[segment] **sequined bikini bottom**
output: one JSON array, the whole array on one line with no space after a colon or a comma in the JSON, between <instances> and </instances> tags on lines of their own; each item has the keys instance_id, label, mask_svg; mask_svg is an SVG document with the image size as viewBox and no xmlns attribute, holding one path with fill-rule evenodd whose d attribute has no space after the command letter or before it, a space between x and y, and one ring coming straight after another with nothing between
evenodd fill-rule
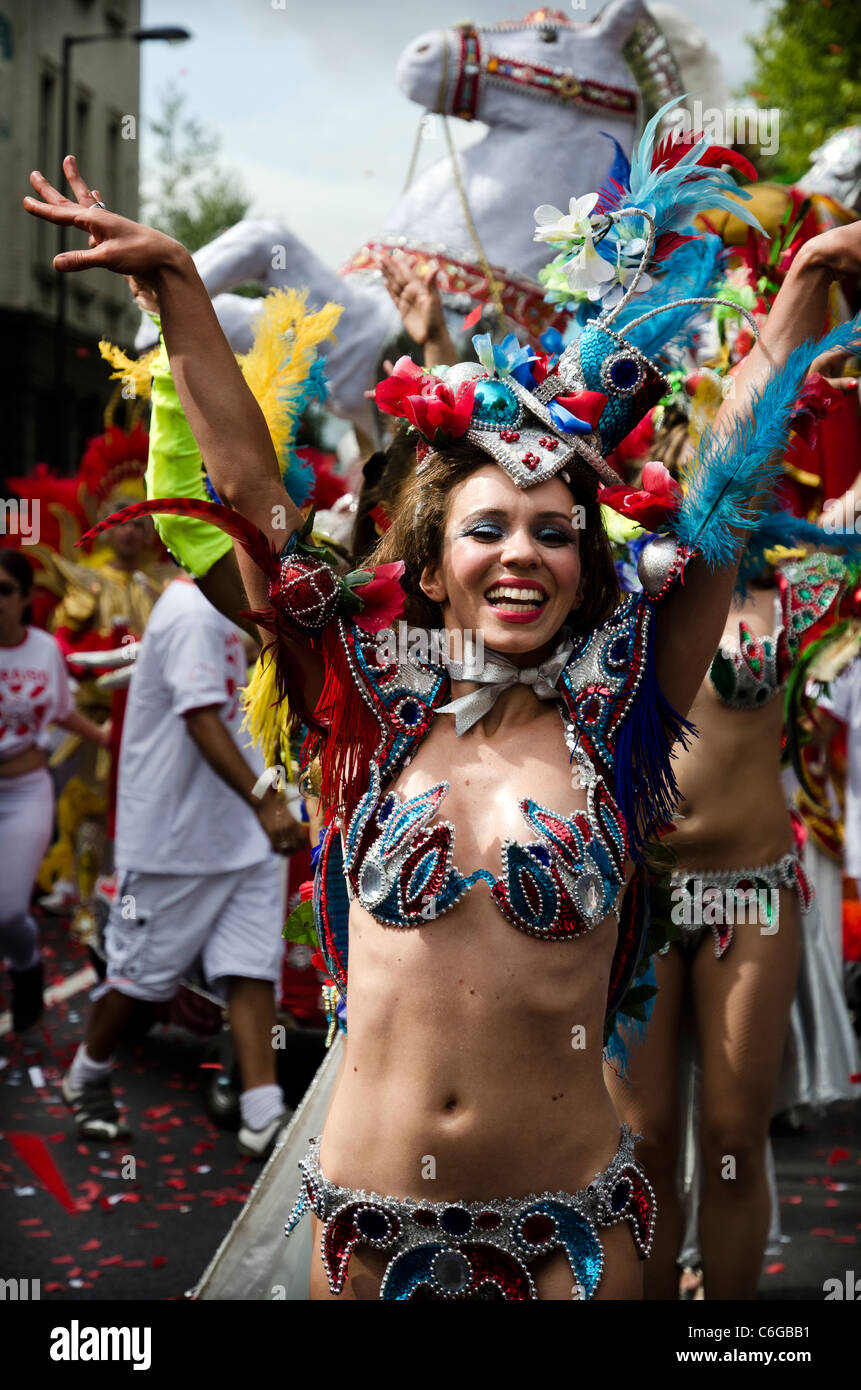
<instances>
[{"instance_id":1,"label":"sequined bikini bottom","mask_svg":"<svg viewBox=\"0 0 861 1390\"><path fill-rule=\"evenodd\" d=\"M707 929L713 932L716 958L722 958L731 943L736 924L758 924L762 935L775 935L778 929L779 904L778 893L780 888L788 888L796 893L802 914L810 910L814 891L798 854L788 853L777 862L759 867L725 871L707 870L676 870L670 876L671 921L682 929L682 944L688 954L693 954Z\"/></svg>"},{"instance_id":2,"label":"sequined bikini bottom","mask_svg":"<svg viewBox=\"0 0 861 1390\"><path fill-rule=\"evenodd\" d=\"M352 1252L358 1244L388 1253L389 1259L381 1283L380 1300L405 1301L412 1298L534 1300L538 1297L528 1265L560 1247L567 1256L574 1281L572 1295L589 1300L599 1285L605 1261L599 1231L627 1220L639 1256L645 1260L652 1246L656 1209L653 1191L633 1156L634 1138L627 1124L622 1126L619 1148L608 1166L586 1188L572 1194L561 1192L476 1202L427 1202L409 1198L393 1198L337 1186L324 1178L319 1161L320 1140L314 1140L300 1165L302 1188L284 1231L289 1235L309 1207L323 1223L321 1251L331 1291L340 1295L347 1280Z\"/></svg>"}]
</instances>

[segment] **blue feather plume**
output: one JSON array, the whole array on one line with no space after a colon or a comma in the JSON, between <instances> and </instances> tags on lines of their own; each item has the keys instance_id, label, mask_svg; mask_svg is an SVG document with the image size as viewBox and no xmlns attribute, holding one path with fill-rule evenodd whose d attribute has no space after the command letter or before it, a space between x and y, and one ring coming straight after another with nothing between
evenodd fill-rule
<instances>
[{"instance_id":1,"label":"blue feather plume","mask_svg":"<svg viewBox=\"0 0 861 1390\"><path fill-rule=\"evenodd\" d=\"M697 460L678 517L675 532L682 544L699 552L712 569L732 564L747 539L732 532L748 532L758 518L752 500L761 491L767 491L781 472L783 455L790 430L793 410L812 362L821 353L833 350L857 351L861 345L861 315L817 340L808 339L791 353L784 367L770 376L761 389L754 393L745 412L725 434L707 433L701 442Z\"/></svg>"},{"instance_id":2,"label":"blue feather plume","mask_svg":"<svg viewBox=\"0 0 861 1390\"><path fill-rule=\"evenodd\" d=\"M673 254L669 273L655 277L649 290L642 296L636 296L618 316L613 325L614 329L626 333L632 343L658 364L666 366L673 362L673 347L684 348L690 340L691 323L698 313L697 307L687 304L667 309L627 333L625 325L649 310L684 298L705 297L714 294L722 270L721 261L725 253L721 239L713 234L704 234L677 248Z\"/></svg>"},{"instance_id":3,"label":"blue feather plume","mask_svg":"<svg viewBox=\"0 0 861 1390\"><path fill-rule=\"evenodd\" d=\"M751 199L751 193L738 187L731 173L721 169L701 166L700 161L710 146L707 140L701 139L690 146L672 167L651 168L656 134L662 117L683 98L673 98L659 110L648 124L632 158L629 182L630 195L623 203L653 208L658 234L687 224L696 213L708 209L720 208L729 211L763 235L763 230L757 218L743 204Z\"/></svg>"}]
</instances>

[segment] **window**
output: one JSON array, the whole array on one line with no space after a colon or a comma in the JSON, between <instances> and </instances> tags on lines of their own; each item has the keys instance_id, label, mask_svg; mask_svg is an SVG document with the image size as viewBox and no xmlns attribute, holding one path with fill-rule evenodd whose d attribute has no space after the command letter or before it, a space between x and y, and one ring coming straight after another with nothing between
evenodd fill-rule
<instances>
[{"instance_id":1,"label":"window","mask_svg":"<svg viewBox=\"0 0 861 1390\"><path fill-rule=\"evenodd\" d=\"M89 93L79 90L74 102L73 129L72 147L76 154L79 167L83 170L90 168L90 127L91 99Z\"/></svg>"},{"instance_id":2,"label":"window","mask_svg":"<svg viewBox=\"0 0 861 1390\"><path fill-rule=\"evenodd\" d=\"M58 110L58 85L55 73L44 69L39 76L37 143L36 155L38 168L52 178L56 175L57 158L56 153ZM51 224L38 220L35 230L37 262L44 263L52 237L57 237Z\"/></svg>"},{"instance_id":3,"label":"window","mask_svg":"<svg viewBox=\"0 0 861 1390\"><path fill-rule=\"evenodd\" d=\"M120 179L121 118L113 113L108 116L106 139L105 185L102 191L109 206L117 207L122 205L122 192Z\"/></svg>"}]
</instances>

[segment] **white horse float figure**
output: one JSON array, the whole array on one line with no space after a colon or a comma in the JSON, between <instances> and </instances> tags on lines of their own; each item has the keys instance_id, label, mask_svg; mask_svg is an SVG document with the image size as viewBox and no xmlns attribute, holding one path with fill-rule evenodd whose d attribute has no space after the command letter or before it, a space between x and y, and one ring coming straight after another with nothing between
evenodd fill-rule
<instances>
[{"instance_id":1,"label":"white horse float figure","mask_svg":"<svg viewBox=\"0 0 861 1390\"><path fill-rule=\"evenodd\" d=\"M411 99L442 118L451 156L435 162L406 189L379 237L366 243L337 274L279 220L244 219L195 254L194 258L234 351L248 351L260 301L228 293L243 282L257 281L265 288L307 286L312 308L331 300L344 304L337 342L326 347L331 409L368 429L372 417L364 392L376 378L381 357L402 326L378 270L381 258L397 247L417 266L440 265L437 281L455 338L465 314L480 306L487 311L487 326L534 338L550 325L563 327L567 316L546 303L535 277L547 250L533 241L532 209L541 202L566 206L572 190L598 189L614 156L611 141L595 137L605 131L630 155L639 124L670 97L682 95L682 77L669 46L641 0L615 0L590 21L575 21L559 10L539 8L522 19L481 27L467 23L421 35L402 52L397 69L398 82ZM449 115L482 121L488 128L485 137L455 157L446 120ZM715 61L690 25L697 54L707 53L706 71ZM138 349L152 344L149 321L138 334ZM697 73L695 91L702 96L704 79Z\"/></svg>"}]
</instances>

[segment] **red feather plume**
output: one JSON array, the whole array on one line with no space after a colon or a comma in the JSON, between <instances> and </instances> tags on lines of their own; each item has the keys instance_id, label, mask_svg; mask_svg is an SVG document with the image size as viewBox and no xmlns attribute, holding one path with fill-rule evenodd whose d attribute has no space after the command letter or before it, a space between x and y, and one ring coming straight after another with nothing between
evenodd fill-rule
<instances>
[{"instance_id":1,"label":"red feather plume","mask_svg":"<svg viewBox=\"0 0 861 1390\"><path fill-rule=\"evenodd\" d=\"M674 167L683 155L696 144L704 141L704 136L701 132L697 134L689 133L683 135L677 132L667 135L654 150L651 169L661 166L668 169ZM757 181L758 175L752 163L737 151L718 145L708 145L696 163L701 167L718 167L727 163L737 170L751 182Z\"/></svg>"},{"instance_id":2,"label":"red feather plume","mask_svg":"<svg viewBox=\"0 0 861 1390\"><path fill-rule=\"evenodd\" d=\"M219 527L242 545L254 562L268 578L272 578L278 563L278 555L272 543L258 527L240 514L222 504L196 499L173 498L169 499L155 499L130 505L113 514L89 530L76 544L81 545L104 531L138 518L160 514L170 514L197 518Z\"/></svg>"}]
</instances>

